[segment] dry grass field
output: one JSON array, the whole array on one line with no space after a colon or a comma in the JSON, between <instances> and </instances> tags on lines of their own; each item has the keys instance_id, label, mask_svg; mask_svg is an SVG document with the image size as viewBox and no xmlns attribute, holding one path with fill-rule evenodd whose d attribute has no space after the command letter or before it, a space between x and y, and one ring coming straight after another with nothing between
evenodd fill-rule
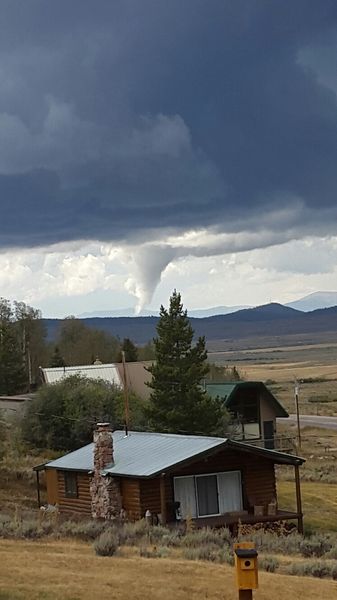
<instances>
[{"instance_id":1,"label":"dry grass field","mask_svg":"<svg viewBox=\"0 0 337 600\"><path fill-rule=\"evenodd\" d=\"M304 525L311 530L327 531L337 531L337 484L331 484L318 482L302 481L301 487L304 518ZM293 481L284 481L282 480L277 483L279 506L288 511L294 509L295 503L295 487Z\"/></svg>"},{"instance_id":2,"label":"dry grass field","mask_svg":"<svg viewBox=\"0 0 337 600\"><path fill-rule=\"evenodd\" d=\"M173 598L177 600L236 600L238 596L234 583L233 568L226 565L219 565L200 562L191 562L178 559L151 559L135 557L123 557L104 558L95 556L92 547L85 543L65 541L34 542L1 540L0 545L0 600L91 600L95 599L106 600L149 600L168 600ZM260 589L254 593L255 600L286 600L302 597L307 600L328 599L337 599L337 583L331 580L317 580L312 578L263 573L260 576Z\"/></svg>"}]
</instances>

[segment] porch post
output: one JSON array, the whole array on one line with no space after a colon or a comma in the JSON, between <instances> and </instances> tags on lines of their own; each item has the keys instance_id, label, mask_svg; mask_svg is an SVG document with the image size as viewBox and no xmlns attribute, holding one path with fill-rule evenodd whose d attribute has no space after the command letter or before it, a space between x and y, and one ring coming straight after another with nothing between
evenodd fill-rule
<instances>
[{"instance_id":1,"label":"porch post","mask_svg":"<svg viewBox=\"0 0 337 600\"><path fill-rule=\"evenodd\" d=\"M167 520L166 507L166 500L165 479L165 473L162 473L160 477L160 497L161 513L162 525L165 525Z\"/></svg>"},{"instance_id":2,"label":"porch post","mask_svg":"<svg viewBox=\"0 0 337 600\"><path fill-rule=\"evenodd\" d=\"M298 532L302 535L304 531L303 526L303 517L302 506L301 495L300 482L299 465L295 465L295 473L296 495L297 506L298 522Z\"/></svg>"},{"instance_id":3,"label":"porch post","mask_svg":"<svg viewBox=\"0 0 337 600\"><path fill-rule=\"evenodd\" d=\"M39 509L41 505L40 496L40 485L39 476L39 472L40 471L36 470L36 474L37 492L37 497L38 505Z\"/></svg>"},{"instance_id":4,"label":"porch post","mask_svg":"<svg viewBox=\"0 0 337 600\"><path fill-rule=\"evenodd\" d=\"M247 589L249 590L239 590L239 600L252 600L253 598L253 593L251 589Z\"/></svg>"}]
</instances>

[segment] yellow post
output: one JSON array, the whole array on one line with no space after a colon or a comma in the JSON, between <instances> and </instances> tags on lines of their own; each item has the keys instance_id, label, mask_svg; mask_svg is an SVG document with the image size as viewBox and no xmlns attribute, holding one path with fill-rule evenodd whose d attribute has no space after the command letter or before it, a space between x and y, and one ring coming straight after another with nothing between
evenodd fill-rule
<instances>
[{"instance_id":1,"label":"yellow post","mask_svg":"<svg viewBox=\"0 0 337 600\"><path fill-rule=\"evenodd\" d=\"M241 542L234 545L235 566L236 572L236 583L239 594L239 600L253 600L252 590L258 588L258 565L257 558L258 554L255 548L255 544L251 542Z\"/></svg>"}]
</instances>

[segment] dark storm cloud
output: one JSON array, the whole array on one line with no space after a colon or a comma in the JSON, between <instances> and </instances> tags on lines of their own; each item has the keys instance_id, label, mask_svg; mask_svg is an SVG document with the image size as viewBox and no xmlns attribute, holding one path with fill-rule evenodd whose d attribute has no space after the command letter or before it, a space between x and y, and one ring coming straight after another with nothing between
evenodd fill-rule
<instances>
[{"instance_id":1,"label":"dark storm cloud","mask_svg":"<svg viewBox=\"0 0 337 600\"><path fill-rule=\"evenodd\" d=\"M335 93L319 77L318 68L327 73L326 55L320 51L323 39L337 40L337 5L335 1L214 0L210 3L200 0L124 0L116 1L60 0L56 2L3 0L0 5L0 246L31 246L78 239L132 239L151 235L158 227L173 231L192 227L215 226L224 232L259 228L259 215L274 214L268 226L279 233L278 210L283 206L290 212L282 227L310 231L330 225L337 194L337 106ZM294 217L293 204L303 207Z\"/></svg>"}]
</instances>

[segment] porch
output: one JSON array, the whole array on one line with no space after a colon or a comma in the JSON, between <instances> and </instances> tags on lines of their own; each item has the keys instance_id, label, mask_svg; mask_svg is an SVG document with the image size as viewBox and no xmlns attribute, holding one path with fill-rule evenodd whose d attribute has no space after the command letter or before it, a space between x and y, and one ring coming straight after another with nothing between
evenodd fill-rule
<instances>
[{"instance_id":1,"label":"porch","mask_svg":"<svg viewBox=\"0 0 337 600\"><path fill-rule=\"evenodd\" d=\"M303 521L303 517L302 513L293 512L281 510L278 510L275 515L261 515L259 516L252 514L245 513L227 514L208 517L199 517L192 520L197 528L208 527L214 528L221 527L231 527L236 526L240 523L243 525L254 525L262 523L264 524L281 522L286 521L296 521L298 530L300 530L300 525Z\"/></svg>"}]
</instances>

